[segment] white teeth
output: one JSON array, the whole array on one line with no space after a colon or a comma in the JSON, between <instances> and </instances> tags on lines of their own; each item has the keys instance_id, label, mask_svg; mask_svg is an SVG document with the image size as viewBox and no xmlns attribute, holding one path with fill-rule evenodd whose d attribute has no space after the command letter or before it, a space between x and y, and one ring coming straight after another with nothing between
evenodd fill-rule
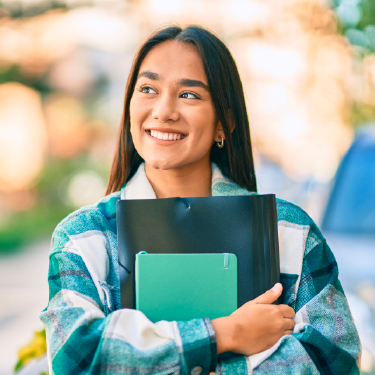
<instances>
[{"instance_id":1,"label":"white teeth","mask_svg":"<svg viewBox=\"0 0 375 375\"><path fill-rule=\"evenodd\" d=\"M162 140L179 140L184 138L184 136L180 134L174 133L164 133L153 130L150 130L150 135L155 138Z\"/></svg>"}]
</instances>

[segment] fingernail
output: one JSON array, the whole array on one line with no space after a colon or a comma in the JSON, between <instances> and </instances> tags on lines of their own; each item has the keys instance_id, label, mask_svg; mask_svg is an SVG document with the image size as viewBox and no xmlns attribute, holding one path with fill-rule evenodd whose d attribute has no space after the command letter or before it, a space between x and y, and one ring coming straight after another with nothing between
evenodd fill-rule
<instances>
[{"instance_id":1,"label":"fingernail","mask_svg":"<svg viewBox=\"0 0 375 375\"><path fill-rule=\"evenodd\" d=\"M271 289L272 290L275 292L279 292L281 288L281 284L280 283L276 283Z\"/></svg>"}]
</instances>

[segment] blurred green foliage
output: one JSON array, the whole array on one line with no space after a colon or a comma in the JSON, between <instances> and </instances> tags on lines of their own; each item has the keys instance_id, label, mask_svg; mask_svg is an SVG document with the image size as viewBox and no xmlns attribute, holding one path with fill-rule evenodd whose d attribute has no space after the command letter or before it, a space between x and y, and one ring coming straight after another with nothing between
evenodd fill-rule
<instances>
[{"instance_id":1,"label":"blurred green foliage","mask_svg":"<svg viewBox=\"0 0 375 375\"><path fill-rule=\"evenodd\" d=\"M94 170L106 179L108 175L108 166L96 165L88 155L82 154L72 159L62 159L50 158L34 187L37 203L34 207L27 211L13 212L0 226L0 252L9 252L42 237L50 237L55 227L63 218L76 209L66 198L66 192L70 180L74 175L82 170ZM375 0L328 0L337 15L339 26L339 31L357 48L359 58L375 52ZM49 0L36 2L0 1L0 18L8 15L13 18L26 17L33 17L44 13L52 9L60 8L64 9L68 8L67 2L58 0ZM48 84L47 73L36 75L26 75L19 66L13 65L0 70L0 84L8 82L19 82L36 90L41 93L43 100L56 90ZM375 106L360 103L353 103L350 111L349 120L353 126L375 120ZM96 77L95 87L81 99L88 113L95 111L96 100L105 89L107 83L103 77ZM75 7L73 4L68 7Z\"/></svg>"},{"instance_id":2,"label":"blurred green foliage","mask_svg":"<svg viewBox=\"0 0 375 375\"><path fill-rule=\"evenodd\" d=\"M353 102L352 105L350 114L349 119L350 124L352 124L354 128L355 127L360 126L367 123L373 122L375 119L375 107L371 105L365 103L361 103Z\"/></svg>"},{"instance_id":3,"label":"blurred green foliage","mask_svg":"<svg viewBox=\"0 0 375 375\"><path fill-rule=\"evenodd\" d=\"M12 252L16 249L44 237L51 237L54 230L58 223L77 208L72 206L66 198L66 192L70 179L77 173L82 170L86 170L90 169L100 173L103 177L107 175L106 169L101 166L95 166L88 156L83 154L73 159L63 159L51 158L46 165L34 188L37 195L37 204L29 210L13 213L0 227L0 253Z\"/></svg>"},{"instance_id":4,"label":"blurred green foliage","mask_svg":"<svg viewBox=\"0 0 375 375\"><path fill-rule=\"evenodd\" d=\"M29 17L33 17L44 13L53 9L66 9L68 8L67 4L63 1L55 0L48 0L36 2L28 2L28 3L17 0L10 1L0 1L0 8L4 8L7 12L12 18Z\"/></svg>"},{"instance_id":5,"label":"blurred green foliage","mask_svg":"<svg viewBox=\"0 0 375 375\"><path fill-rule=\"evenodd\" d=\"M330 0L332 8L337 15L339 31L343 34L354 47L357 54L358 58L363 58L375 52L375 0ZM353 102L351 108L349 119L349 123L354 127L360 126L366 123L374 122L375 118L375 106L365 103L357 102Z\"/></svg>"},{"instance_id":6,"label":"blurred green foliage","mask_svg":"<svg viewBox=\"0 0 375 375\"><path fill-rule=\"evenodd\" d=\"M44 236L51 236L54 229L58 223L60 221L72 211L72 210L62 205L44 206L38 205L25 212L18 212L12 215L10 219L6 221L5 225L0 227L0 251L3 253L11 252L16 248L18 248L27 243L28 244Z\"/></svg>"},{"instance_id":7,"label":"blurred green foliage","mask_svg":"<svg viewBox=\"0 0 375 375\"><path fill-rule=\"evenodd\" d=\"M32 189L36 196L36 204L31 208L25 211L16 211L8 214L0 223L0 253L10 253L43 237L50 238L56 225L70 213L77 209L67 198L67 191L69 183L73 176L81 171L93 170L105 179L108 175L108 167L101 162L94 159L85 152L73 158L63 159L54 158L50 156L46 162L42 172ZM9 66L3 66L0 70L0 84L11 82L18 82L39 92L44 102L52 94L57 92L56 88L50 85L48 77L49 71L38 74L28 74L19 66L14 64ZM0 17L8 15L14 18L23 17L33 17L55 8L67 8L62 1L45 1L28 3L17 1L0 2ZM95 110L96 101L106 87L107 81L102 77L96 77L98 81L94 83L93 89L80 98L85 111L89 117ZM6 12L1 12L2 8Z\"/></svg>"},{"instance_id":8,"label":"blurred green foliage","mask_svg":"<svg viewBox=\"0 0 375 375\"><path fill-rule=\"evenodd\" d=\"M340 32L348 38L349 42L358 48L358 52L362 55L366 55L375 52L375 0L331 0L331 4L333 9L337 15L339 28Z\"/></svg>"},{"instance_id":9,"label":"blurred green foliage","mask_svg":"<svg viewBox=\"0 0 375 375\"><path fill-rule=\"evenodd\" d=\"M19 66L14 64L0 70L0 84L11 82L17 82L22 84L33 88L38 91L43 95L49 94L54 91L47 83L47 81L44 75L38 76L40 75L25 75Z\"/></svg>"},{"instance_id":10,"label":"blurred green foliage","mask_svg":"<svg viewBox=\"0 0 375 375\"><path fill-rule=\"evenodd\" d=\"M362 11L362 16L357 27L362 30L366 28L367 26L371 25L375 25L375 2L372 0L361 0L360 4Z\"/></svg>"}]
</instances>

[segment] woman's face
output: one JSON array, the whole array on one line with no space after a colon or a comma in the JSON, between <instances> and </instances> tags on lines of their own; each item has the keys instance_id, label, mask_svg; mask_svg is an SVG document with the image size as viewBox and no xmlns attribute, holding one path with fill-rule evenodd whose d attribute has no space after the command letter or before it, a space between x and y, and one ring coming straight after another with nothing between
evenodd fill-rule
<instances>
[{"instance_id":1,"label":"woman's face","mask_svg":"<svg viewBox=\"0 0 375 375\"><path fill-rule=\"evenodd\" d=\"M189 44L172 41L167 41L156 46L148 53L141 65L134 92L130 103L131 133L136 150L149 166L156 169L171 169L183 167L195 163L209 163L211 147L215 141L221 142L220 135L224 135L222 128L218 120L211 96L208 87L208 82L200 56L195 47Z\"/></svg>"}]
</instances>

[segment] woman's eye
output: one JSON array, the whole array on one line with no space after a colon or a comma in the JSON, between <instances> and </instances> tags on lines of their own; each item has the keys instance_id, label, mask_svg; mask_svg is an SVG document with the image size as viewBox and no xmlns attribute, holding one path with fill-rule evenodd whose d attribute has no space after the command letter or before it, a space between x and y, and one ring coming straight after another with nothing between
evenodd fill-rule
<instances>
[{"instance_id":1,"label":"woman's eye","mask_svg":"<svg viewBox=\"0 0 375 375\"><path fill-rule=\"evenodd\" d=\"M188 93L185 93L181 94L182 99L183 98L190 99L200 99L199 97L194 94L190 93L186 92Z\"/></svg>"},{"instance_id":2,"label":"woman's eye","mask_svg":"<svg viewBox=\"0 0 375 375\"><path fill-rule=\"evenodd\" d=\"M151 93L155 93L155 92L151 87L147 86L144 86L140 88L140 91L143 93L147 93L147 94Z\"/></svg>"}]
</instances>

